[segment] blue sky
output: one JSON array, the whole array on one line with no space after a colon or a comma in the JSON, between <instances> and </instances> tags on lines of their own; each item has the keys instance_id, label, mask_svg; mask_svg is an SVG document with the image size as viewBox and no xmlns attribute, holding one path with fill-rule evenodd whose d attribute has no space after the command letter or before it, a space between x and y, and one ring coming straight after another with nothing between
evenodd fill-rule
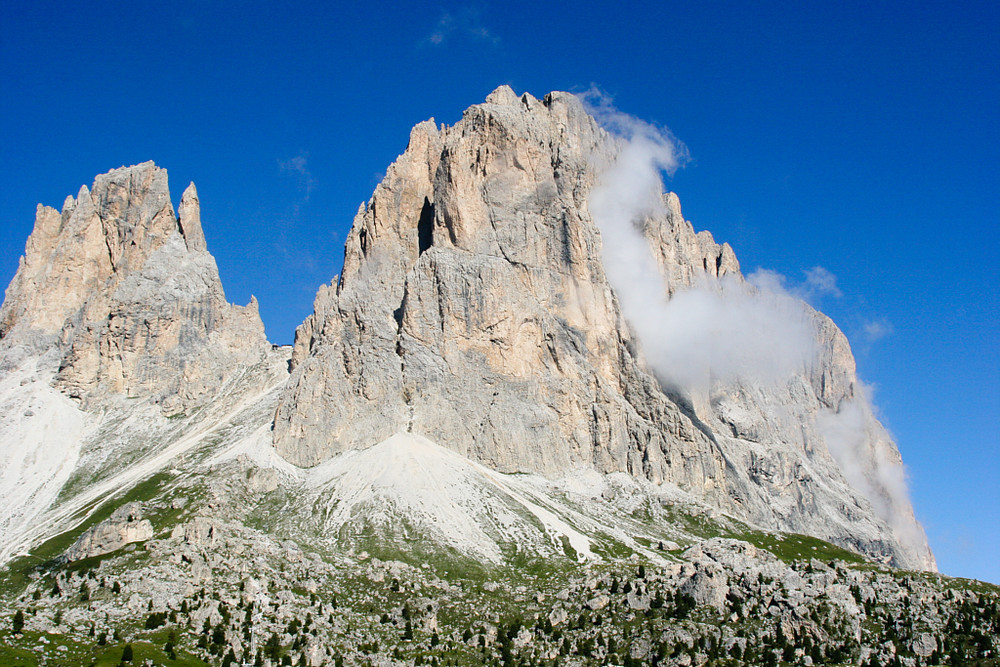
<instances>
[{"instance_id":1,"label":"blue sky","mask_svg":"<svg viewBox=\"0 0 1000 667\"><path fill-rule=\"evenodd\" d=\"M355 211L405 145L411 125L431 117L450 125L500 83L540 96L553 89L583 91L596 84L621 110L669 128L689 149L691 160L667 184L680 195L686 218L734 247L746 271L767 268L800 282L815 265L834 273L841 296L824 296L818 303L852 338L862 378L876 387L875 398L908 466L914 503L944 573L1000 582L1000 295L998 288L1000 228L1000 6L993 2L639 3L367 3L241 3L237 2L63 3L7 1L0 6L0 283L12 278L39 201L60 208L63 199L111 168L152 159L169 170L175 203L189 180L198 185L205 231L230 300L244 304L255 293L271 340L287 344L310 308L317 287L339 271L343 242Z\"/></svg>"}]
</instances>

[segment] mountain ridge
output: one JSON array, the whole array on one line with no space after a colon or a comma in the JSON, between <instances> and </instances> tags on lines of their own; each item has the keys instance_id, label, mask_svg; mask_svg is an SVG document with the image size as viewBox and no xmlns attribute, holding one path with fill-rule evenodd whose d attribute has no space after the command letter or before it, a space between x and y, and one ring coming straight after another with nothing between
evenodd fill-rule
<instances>
[{"instance_id":1,"label":"mountain ridge","mask_svg":"<svg viewBox=\"0 0 1000 667\"><path fill-rule=\"evenodd\" d=\"M261 360L267 345L255 298L245 308L228 304L201 228L198 195L192 183L184 192L177 217L170 202L166 171L149 162L114 170L96 178L92 190L82 185L77 198L67 197L61 212L39 204L35 227L0 310L0 334L6 346L57 348L61 353L57 384L69 396L87 401L109 391L129 395L157 394L165 414L174 414L203 402L227 377L227 368Z\"/></svg>"},{"instance_id":2,"label":"mountain ridge","mask_svg":"<svg viewBox=\"0 0 1000 667\"><path fill-rule=\"evenodd\" d=\"M863 402L854 408L854 362L846 339L829 319L803 305L822 352L787 385L716 381L700 393L675 387L649 362L655 350L619 303L620 290L605 272L607 243L624 232L600 227L590 212L594 197L625 163L631 144L601 128L576 96L553 92L541 100L501 86L450 128L427 121L414 127L407 148L359 212L345 245L344 269L334 285L319 288L313 314L297 329L288 381L278 399L272 427L276 453L295 465L313 466L342 451L373 446L400 432L414 432L500 471L556 476L581 466L675 484L727 513L758 525L809 532L896 562L933 568L933 559L905 498L880 514L877 498L891 496L877 477L877 456L898 465L898 451ZM150 162L109 172L65 202L62 213L40 205L34 231L0 313L4 345L8 350L44 341L61 354L54 385L87 408L113 395L152 396L166 416L198 408L236 369L262 363L267 345L254 299L246 309L228 305L202 231L197 191L191 183L174 215L163 171ZM628 222L648 242L664 295L674 303L701 289L724 295L744 282L734 251L684 220L676 194L666 193ZM866 459L852 465L861 472L845 482L818 426L825 420L836 427L842 404L851 406L865 435L850 455ZM66 275L83 275L69 292ZM611 201L627 211L636 202Z\"/></svg>"},{"instance_id":3,"label":"mountain ridge","mask_svg":"<svg viewBox=\"0 0 1000 667\"><path fill-rule=\"evenodd\" d=\"M998 626L996 588L898 568L933 571L935 562L901 484L899 453L867 402L846 337L829 318L754 276L743 276L734 250L684 220L677 195L663 192L659 174L668 145L655 136L610 133L576 96L558 92L539 99L501 87L451 127L422 122L369 201L361 206L345 245L344 272L317 292L314 311L297 330L295 346L268 345L255 306L229 305L203 236L197 190L188 186L174 215L163 170L150 163L111 171L58 211L43 207L0 313L0 440L0 489L10 501L0 511L0 595L11 604L0 616L24 630L0 641L0 657L56 635L72 660L101 660L127 640L156 661L177 650L193 661L373 665L454 664L640 664L698 665L804 661L864 664L990 654L996 644L962 628L975 615L987 629ZM71 273L85 289L60 293Z\"/></svg>"},{"instance_id":4,"label":"mountain ridge","mask_svg":"<svg viewBox=\"0 0 1000 667\"><path fill-rule=\"evenodd\" d=\"M297 331L292 376L275 418L275 443L280 453L299 465L315 465L338 452L377 443L399 430L414 431L498 470L557 474L576 465L591 465L603 473L625 471L657 482L670 481L705 497L709 503L755 523L810 532L844 543L854 530L854 547L933 568L933 559L905 497L894 497L880 520L891 519L892 528L860 527L837 505L872 506L850 488L852 483L876 498L885 493L861 471L828 501L794 479L804 463L827 481L842 479L820 432L796 433L820 415L835 423L841 406L854 400L857 383L849 343L831 320L802 305L818 355L799 373L807 379L794 388L715 385L717 411L703 395L700 410L665 391L647 356L651 346L630 326L602 262L602 235L590 212L594 191L630 146L602 129L576 96L554 92L541 100L500 87L451 127L422 122L411 133L409 145L359 212L346 242L344 268L335 285L320 288L313 313ZM660 272L644 280L662 280L667 296L708 284L717 291L728 278L744 283L735 253L683 219L676 195L666 194L658 212L637 217ZM890 461L899 455L869 410L860 420ZM787 446L777 461L769 444L746 456L747 432L756 430ZM765 476L778 474L781 488L760 492L761 482L738 472L756 467ZM774 513L772 499L790 487L805 507L789 505ZM910 544L902 548L877 537L885 531ZM795 406L795 417L782 416L781 405ZM733 437L727 452L720 438L731 430ZM763 390L764 400L747 397Z\"/></svg>"}]
</instances>

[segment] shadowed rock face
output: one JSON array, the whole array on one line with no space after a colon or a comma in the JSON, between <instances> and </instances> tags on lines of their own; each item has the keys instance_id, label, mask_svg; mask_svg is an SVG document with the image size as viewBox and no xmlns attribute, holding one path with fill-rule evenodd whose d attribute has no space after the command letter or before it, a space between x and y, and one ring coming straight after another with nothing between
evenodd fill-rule
<instances>
[{"instance_id":1,"label":"shadowed rock face","mask_svg":"<svg viewBox=\"0 0 1000 667\"><path fill-rule=\"evenodd\" d=\"M165 414L177 413L208 400L239 366L258 362L268 348L255 299L245 308L227 304L214 259L208 252L201 228L198 197L193 184L184 192L178 220L171 205L166 171L149 162L132 167L117 169L96 178L92 191L84 185L76 198L68 197L61 212L39 204L35 227L0 311L0 334L7 354L26 347L38 352L53 349L60 359L57 386L69 395L91 403L109 392L151 397L160 402Z\"/></svg>"},{"instance_id":2,"label":"shadowed rock face","mask_svg":"<svg viewBox=\"0 0 1000 667\"><path fill-rule=\"evenodd\" d=\"M761 526L809 533L912 567L933 568L933 559L907 501L880 512L878 495L889 496L874 470L878 460L898 458L898 451L869 411L861 416L865 483L846 479L815 424L822 414L834 414L856 398L855 364L845 337L828 318L805 307L816 339L817 357L786 384L765 387L745 382L715 383L705 396L664 391L646 361L604 271L601 237L588 209L588 197L619 148L571 94L556 92L538 100L501 86L453 127L438 127L430 120L413 128L407 150L394 163L368 203L360 208L347 241L342 276L318 292L313 313L297 330L292 375L280 399L273 427L277 451L296 466L314 466L346 450L368 448L401 431L411 431L500 471L557 475L581 466L676 484L728 513ZM640 222L668 295L724 278L743 282L734 252L684 221L676 196L667 194L663 210ZM915 527L912 540L902 534Z\"/></svg>"}]
</instances>

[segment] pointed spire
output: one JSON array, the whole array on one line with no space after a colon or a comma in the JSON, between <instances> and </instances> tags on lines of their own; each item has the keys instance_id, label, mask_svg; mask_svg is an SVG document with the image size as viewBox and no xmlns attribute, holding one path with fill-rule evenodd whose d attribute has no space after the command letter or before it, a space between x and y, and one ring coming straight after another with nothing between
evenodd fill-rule
<instances>
[{"instance_id":1,"label":"pointed spire","mask_svg":"<svg viewBox=\"0 0 1000 667\"><path fill-rule=\"evenodd\" d=\"M207 250L207 246L200 220L200 203L195 185L192 181L182 195L179 208L180 226L188 250L192 251Z\"/></svg>"}]
</instances>

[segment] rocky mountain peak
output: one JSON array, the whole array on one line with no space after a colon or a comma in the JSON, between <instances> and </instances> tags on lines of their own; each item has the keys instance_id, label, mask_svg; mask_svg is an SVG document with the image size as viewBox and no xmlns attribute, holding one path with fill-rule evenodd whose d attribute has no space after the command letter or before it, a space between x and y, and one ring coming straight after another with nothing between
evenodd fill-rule
<instances>
[{"instance_id":1,"label":"rocky mountain peak","mask_svg":"<svg viewBox=\"0 0 1000 667\"><path fill-rule=\"evenodd\" d=\"M204 236L197 189L189 184L174 215L165 171L149 163L113 170L65 201L61 212L43 205L0 312L0 554L5 633L0 655L63 663L127 661L133 652L151 661L329 664L516 663L629 664L895 664L987 661L996 654L999 592L991 585L886 568L934 569L934 560L905 492L899 452L865 397L847 339L831 320L759 275L744 276L732 248L684 219L677 195L663 192L661 170L674 164L671 141L630 118L617 123L566 92L536 98L501 86L449 128L429 120L413 127L407 147L354 217L340 276L318 290L313 312L297 330L294 349L267 345L254 297L245 308L228 304Z\"/></svg>"},{"instance_id":2,"label":"rocky mountain peak","mask_svg":"<svg viewBox=\"0 0 1000 667\"><path fill-rule=\"evenodd\" d=\"M61 212L39 204L34 229L0 311L0 332L6 357L15 359L17 349L51 350L59 359L57 384L70 395L90 402L109 392L152 397L169 413L181 411L208 397L241 364L260 357L267 344L255 302L244 308L227 304L213 257L208 253L201 225L197 192L193 184L184 193L178 219L171 203L166 171L149 162L100 174L90 189L83 185L75 199L68 197Z\"/></svg>"},{"instance_id":3,"label":"rocky mountain peak","mask_svg":"<svg viewBox=\"0 0 1000 667\"><path fill-rule=\"evenodd\" d=\"M758 525L810 533L909 565L933 566L921 531L908 545L893 522L917 527L907 501L890 511L878 499L875 465L887 438L862 436L870 470L863 479L846 480L816 423L855 399L854 365L847 341L832 322L803 304L795 307L817 353L800 363L798 373L776 385L719 379L702 394L672 385L651 363L650 341L640 339L608 274L603 253L607 241L592 214L593 195L625 157L626 141L605 131L576 96L554 91L540 100L502 85L448 128L427 121L413 128L408 146L356 217L346 243L344 269L336 284L320 289L313 313L297 331L292 374L279 402L273 429L276 450L295 466L314 466L346 450L369 448L402 431L419 435L496 470L557 476L582 467L606 474L623 472L660 484L676 485L730 514ZM633 221L648 246L667 300L701 287L722 295L728 283L748 292L733 250L684 220L677 195L665 192L660 203ZM862 419L871 435L879 432L870 413Z\"/></svg>"},{"instance_id":4,"label":"rocky mountain peak","mask_svg":"<svg viewBox=\"0 0 1000 667\"><path fill-rule=\"evenodd\" d=\"M518 103L519 99L517 95L509 85L504 84L498 87L485 98L486 104L510 105L514 105Z\"/></svg>"},{"instance_id":5,"label":"rocky mountain peak","mask_svg":"<svg viewBox=\"0 0 1000 667\"><path fill-rule=\"evenodd\" d=\"M224 394L238 406L241 391L263 391L249 399L261 421L251 451L266 450L303 475L346 452L371 449L385 442L428 442L460 457L431 457L504 473L531 473L553 481L575 475L620 475L681 495L753 527L810 534L898 565L933 569L933 558L906 495L898 451L863 395L847 340L832 321L800 301L743 278L734 250L684 219L677 195L663 192L659 168L672 163L662 140L605 129L579 97L556 91L539 99L502 85L450 127L428 120L413 127L408 145L354 217L339 278L318 290L313 312L297 330L289 368L267 343L254 299L245 308L228 304L202 229L199 197L191 183L174 214L165 171L150 163L112 170L66 201L61 212L41 205L21 263L0 310L0 351L6 368L40 355L51 363L55 387L87 408L122 396L151 398L166 415L184 415ZM233 382L255 372L265 379L246 389Z\"/></svg>"}]
</instances>

